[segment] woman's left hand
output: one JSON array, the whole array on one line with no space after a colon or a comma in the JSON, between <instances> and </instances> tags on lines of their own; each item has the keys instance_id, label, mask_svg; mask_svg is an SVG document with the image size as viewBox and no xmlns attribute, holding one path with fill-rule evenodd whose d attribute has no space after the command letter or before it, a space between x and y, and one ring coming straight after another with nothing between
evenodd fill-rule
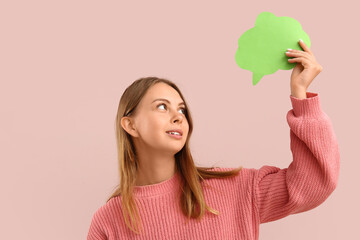
<instances>
[{"instance_id":1,"label":"woman's left hand","mask_svg":"<svg viewBox=\"0 0 360 240\"><path fill-rule=\"evenodd\" d=\"M292 93L303 91L306 93L307 89L313 80L324 68L316 61L315 57L308 46L304 42L300 40L299 43L303 50L305 51L293 50L288 49L286 53L287 57L294 57L287 60L290 63L298 62L297 63L292 72L291 76L291 80L290 84Z\"/></svg>"}]
</instances>

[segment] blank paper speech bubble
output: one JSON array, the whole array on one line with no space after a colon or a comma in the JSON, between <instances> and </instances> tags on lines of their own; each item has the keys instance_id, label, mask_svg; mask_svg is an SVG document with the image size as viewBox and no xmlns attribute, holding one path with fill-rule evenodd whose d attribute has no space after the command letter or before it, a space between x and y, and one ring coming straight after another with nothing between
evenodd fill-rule
<instances>
[{"instance_id":1,"label":"blank paper speech bubble","mask_svg":"<svg viewBox=\"0 0 360 240\"><path fill-rule=\"evenodd\" d=\"M238 39L238 48L235 55L235 61L239 67L253 72L253 85L256 85L260 81L263 76L275 73L278 69L287 70L294 68L297 64L288 62L289 57L284 54L288 48L304 51L299 44L299 39L302 39L309 48L311 44L309 36L303 31L300 23L294 19L289 17L277 17L273 14L269 12L262 12L256 17L255 27L248 30Z\"/></svg>"}]
</instances>

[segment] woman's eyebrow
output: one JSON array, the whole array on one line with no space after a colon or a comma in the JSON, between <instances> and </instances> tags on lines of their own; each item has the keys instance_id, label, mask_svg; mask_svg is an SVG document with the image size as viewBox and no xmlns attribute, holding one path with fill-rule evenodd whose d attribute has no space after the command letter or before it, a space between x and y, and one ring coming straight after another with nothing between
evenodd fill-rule
<instances>
[{"instance_id":1,"label":"woman's eyebrow","mask_svg":"<svg viewBox=\"0 0 360 240\"><path fill-rule=\"evenodd\" d=\"M163 98L158 98L160 99L155 99L152 103L156 101L164 101L169 103L170 104L172 103L168 100ZM184 102L182 102L177 105L185 105Z\"/></svg>"}]
</instances>

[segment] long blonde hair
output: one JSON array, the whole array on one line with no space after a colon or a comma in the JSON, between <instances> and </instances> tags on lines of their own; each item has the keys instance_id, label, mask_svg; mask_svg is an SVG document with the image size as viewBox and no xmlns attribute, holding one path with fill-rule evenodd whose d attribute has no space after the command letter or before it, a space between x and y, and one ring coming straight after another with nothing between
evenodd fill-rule
<instances>
[{"instance_id":1,"label":"long blonde hair","mask_svg":"<svg viewBox=\"0 0 360 240\"><path fill-rule=\"evenodd\" d=\"M121 126L121 118L132 114L148 89L155 84L161 82L165 83L172 87L177 91L184 102L186 108L185 115L189 124L189 132L184 146L179 152L175 154L176 170L184 181L184 186L181 187L182 191L180 199L181 210L188 219L192 218L200 220L205 213L205 209L218 216L219 212L209 207L205 202L202 188L200 184L204 179L217 178L224 178L236 176L242 170L242 166L228 171L213 171L214 167L207 168L195 166L189 147L189 142L193 129L193 124L189 108L179 88L171 81L163 78L151 77L144 78L140 78L135 81L124 91L119 104L115 122L118 157L118 163L120 178L120 183L116 186L116 190L112 193L107 202L112 198L120 195L122 199L122 212L127 226L136 233L140 235L139 228L143 229L132 193L135 183L137 164L134 145L131 137ZM131 225L127 217L130 217ZM131 224L135 226L134 229Z\"/></svg>"}]
</instances>

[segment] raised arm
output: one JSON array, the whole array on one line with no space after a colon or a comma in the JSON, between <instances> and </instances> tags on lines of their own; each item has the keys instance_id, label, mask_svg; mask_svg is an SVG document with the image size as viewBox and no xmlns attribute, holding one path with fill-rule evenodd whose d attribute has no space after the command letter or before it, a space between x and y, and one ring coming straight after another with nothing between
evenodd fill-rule
<instances>
[{"instance_id":1,"label":"raised arm","mask_svg":"<svg viewBox=\"0 0 360 240\"><path fill-rule=\"evenodd\" d=\"M336 188L339 175L340 161L340 156L338 143L330 119L321 109L318 93L306 92L307 99L300 99L290 95L293 108L287 114L287 121L290 128L291 152L292 150L293 160L287 168L282 169L272 166L264 166L255 171L254 186L254 195L255 205L260 218L260 223L270 222L284 217L293 214L307 211L316 207L325 201Z\"/></svg>"}]
</instances>

